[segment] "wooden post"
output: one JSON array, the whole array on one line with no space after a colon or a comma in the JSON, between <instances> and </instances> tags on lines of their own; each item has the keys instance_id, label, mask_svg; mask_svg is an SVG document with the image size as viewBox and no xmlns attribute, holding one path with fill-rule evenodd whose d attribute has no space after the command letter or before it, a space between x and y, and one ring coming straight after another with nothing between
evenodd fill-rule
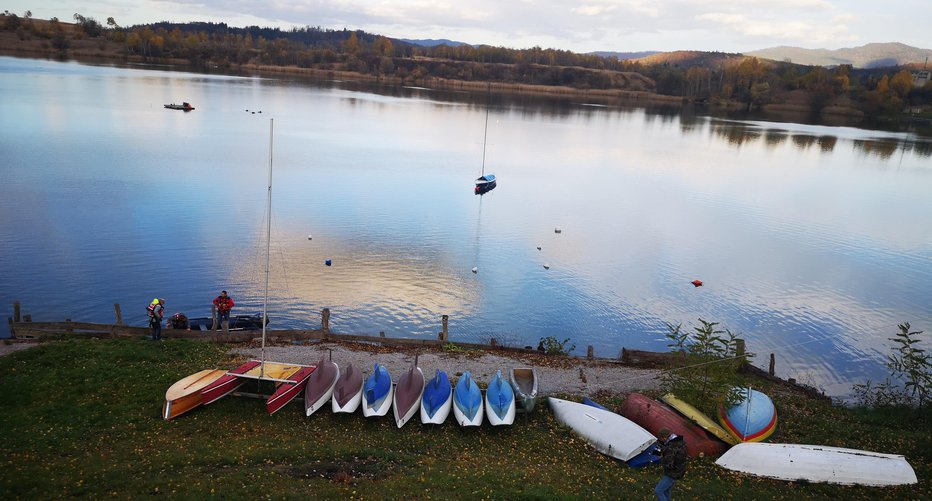
<instances>
[{"instance_id":1,"label":"wooden post","mask_svg":"<svg viewBox=\"0 0 932 501\"><path fill-rule=\"evenodd\" d=\"M323 308L322 312L321 325L321 330L325 336L329 334L329 330L330 310L329 308Z\"/></svg>"},{"instance_id":2,"label":"wooden post","mask_svg":"<svg viewBox=\"0 0 932 501\"><path fill-rule=\"evenodd\" d=\"M775 356L772 352L770 355L769 371L769 375L774 376L775 374Z\"/></svg>"},{"instance_id":3,"label":"wooden post","mask_svg":"<svg viewBox=\"0 0 932 501\"><path fill-rule=\"evenodd\" d=\"M216 305L212 305L211 309L212 323L211 329L212 331L216 331L218 326L217 315L217 310Z\"/></svg>"},{"instance_id":4,"label":"wooden post","mask_svg":"<svg viewBox=\"0 0 932 501\"><path fill-rule=\"evenodd\" d=\"M17 323L21 321L21 305L19 301L18 300L14 302L14 312L13 321Z\"/></svg>"},{"instance_id":5,"label":"wooden post","mask_svg":"<svg viewBox=\"0 0 932 501\"><path fill-rule=\"evenodd\" d=\"M72 319L66 317L65 322L69 323L69 325L66 326L66 331L69 332L73 332L73 326L71 325L70 324L72 321Z\"/></svg>"},{"instance_id":6,"label":"wooden post","mask_svg":"<svg viewBox=\"0 0 932 501\"><path fill-rule=\"evenodd\" d=\"M587 358L591 360L592 359L594 358L594 347L590 345L587 348Z\"/></svg>"},{"instance_id":7,"label":"wooden post","mask_svg":"<svg viewBox=\"0 0 932 501\"><path fill-rule=\"evenodd\" d=\"M490 342L490 346L493 347L497 347L498 345L497 339L495 338L491 338Z\"/></svg>"},{"instance_id":8,"label":"wooden post","mask_svg":"<svg viewBox=\"0 0 932 501\"><path fill-rule=\"evenodd\" d=\"M735 340L736 346L736 355L739 356L743 356L745 353L745 340L741 339L737 339Z\"/></svg>"},{"instance_id":9,"label":"wooden post","mask_svg":"<svg viewBox=\"0 0 932 501\"><path fill-rule=\"evenodd\" d=\"M8 317L8 322L9 330L11 338L16 338L14 326L13 317Z\"/></svg>"},{"instance_id":10,"label":"wooden post","mask_svg":"<svg viewBox=\"0 0 932 501\"><path fill-rule=\"evenodd\" d=\"M116 320L116 324L118 325L122 325L123 323L121 311L121 307L120 307L119 303L114 303L114 307Z\"/></svg>"},{"instance_id":11,"label":"wooden post","mask_svg":"<svg viewBox=\"0 0 932 501\"><path fill-rule=\"evenodd\" d=\"M23 322L28 323L32 322L32 319L31 314L27 314L23 316ZM67 320L70 321L70 320L71 319Z\"/></svg>"},{"instance_id":12,"label":"wooden post","mask_svg":"<svg viewBox=\"0 0 932 501\"><path fill-rule=\"evenodd\" d=\"M385 338L385 333L384 331L380 331L379 333L379 337L381 338Z\"/></svg>"},{"instance_id":13,"label":"wooden post","mask_svg":"<svg viewBox=\"0 0 932 501\"><path fill-rule=\"evenodd\" d=\"M449 340L448 325L448 315L442 315L442 329L441 333L440 340L446 342Z\"/></svg>"},{"instance_id":14,"label":"wooden post","mask_svg":"<svg viewBox=\"0 0 932 501\"><path fill-rule=\"evenodd\" d=\"M222 327L222 331L224 335L228 335L229 333L229 321L224 319L221 323Z\"/></svg>"}]
</instances>

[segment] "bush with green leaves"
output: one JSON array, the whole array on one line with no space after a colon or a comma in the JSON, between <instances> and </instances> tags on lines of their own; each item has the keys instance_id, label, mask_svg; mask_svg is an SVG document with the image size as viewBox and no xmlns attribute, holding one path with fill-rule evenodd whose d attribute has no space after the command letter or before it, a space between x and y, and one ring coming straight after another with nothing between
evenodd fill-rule
<instances>
[{"instance_id":1,"label":"bush with green leaves","mask_svg":"<svg viewBox=\"0 0 932 501\"><path fill-rule=\"evenodd\" d=\"M736 370L747 361L748 355L738 355L738 338L728 330L718 330L718 322L709 322L700 318L701 326L693 328L693 332L684 331L681 324L667 324L669 331L667 338L671 341L668 345L673 351L681 355L682 364L675 368L664 371L661 376L661 387L663 391L672 393L709 415L715 415L719 405L731 406L737 404L741 399L742 380Z\"/></svg>"},{"instance_id":2,"label":"bush with green leaves","mask_svg":"<svg viewBox=\"0 0 932 501\"><path fill-rule=\"evenodd\" d=\"M929 397L929 393L932 388L932 357L922 349L918 347L919 337L925 331L912 331L909 323L898 324L899 331L895 338L888 338L896 344L885 365L891 372L891 377L881 383L875 384L870 380L863 384L856 384L853 388L856 404L873 408L883 407L914 406L922 409Z\"/></svg>"},{"instance_id":3,"label":"bush with green leaves","mask_svg":"<svg viewBox=\"0 0 932 501\"><path fill-rule=\"evenodd\" d=\"M538 350L550 355L567 355L575 349L575 344L568 347L566 346L571 339L567 338L561 342L552 336L542 337L539 344Z\"/></svg>"}]
</instances>

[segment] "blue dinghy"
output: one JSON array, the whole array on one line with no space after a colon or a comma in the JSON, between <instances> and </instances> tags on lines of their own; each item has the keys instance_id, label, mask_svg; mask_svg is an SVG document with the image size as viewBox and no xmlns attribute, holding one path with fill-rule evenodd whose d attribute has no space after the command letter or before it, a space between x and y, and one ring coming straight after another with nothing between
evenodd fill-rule
<instances>
[{"instance_id":1,"label":"blue dinghy","mask_svg":"<svg viewBox=\"0 0 932 501\"><path fill-rule=\"evenodd\" d=\"M453 389L447 374L443 371L438 369L433 378L429 381L425 387L421 402L421 422L424 424L441 424L445 421L449 414L452 406L453 396Z\"/></svg>"},{"instance_id":2,"label":"blue dinghy","mask_svg":"<svg viewBox=\"0 0 932 501\"><path fill-rule=\"evenodd\" d=\"M481 391L467 370L459 379L454 390L453 401L453 409L455 418L460 425L465 427L470 426L480 426L483 418L483 399Z\"/></svg>"},{"instance_id":3,"label":"blue dinghy","mask_svg":"<svg viewBox=\"0 0 932 501\"><path fill-rule=\"evenodd\" d=\"M373 372L366 380L363 386L362 398L363 408L363 413L365 417L378 416L385 416L391 407L393 394L392 380L386 368L382 365L375 363Z\"/></svg>"},{"instance_id":4,"label":"blue dinghy","mask_svg":"<svg viewBox=\"0 0 932 501\"><path fill-rule=\"evenodd\" d=\"M501 370L498 370L489 385L486 391L486 410L489 422L494 426L513 424L515 415L516 405L514 393L512 387L502 376Z\"/></svg>"},{"instance_id":5,"label":"blue dinghy","mask_svg":"<svg viewBox=\"0 0 932 501\"><path fill-rule=\"evenodd\" d=\"M659 442L655 442L645 450L625 462L629 467L638 468L646 466L653 463L659 463L661 459L660 454ZM611 412L611 411L603 406L593 401L587 397L584 397L582 401L583 404Z\"/></svg>"},{"instance_id":6,"label":"blue dinghy","mask_svg":"<svg viewBox=\"0 0 932 501\"><path fill-rule=\"evenodd\" d=\"M773 434L777 425L777 416L775 407L771 399L766 394L750 388L740 390L743 395L742 401L727 410L722 407L719 415L720 421L725 428L730 433L740 442L759 442L765 440Z\"/></svg>"}]
</instances>

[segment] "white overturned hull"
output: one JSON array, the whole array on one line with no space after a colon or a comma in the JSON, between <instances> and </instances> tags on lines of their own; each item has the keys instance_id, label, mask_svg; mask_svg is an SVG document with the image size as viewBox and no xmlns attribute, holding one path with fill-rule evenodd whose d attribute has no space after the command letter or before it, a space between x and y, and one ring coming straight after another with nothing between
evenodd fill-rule
<instances>
[{"instance_id":1,"label":"white overturned hull","mask_svg":"<svg viewBox=\"0 0 932 501\"><path fill-rule=\"evenodd\" d=\"M499 416L494 410L487 400L485 402L487 418L491 425L495 426L508 425L512 425L514 422L516 411L514 399L512 399L503 416Z\"/></svg>"},{"instance_id":2,"label":"white overturned hull","mask_svg":"<svg viewBox=\"0 0 932 501\"><path fill-rule=\"evenodd\" d=\"M449 416L452 405L452 386L449 396L446 400L431 417L423 405L421 406L420 415L422 424L443 424Z\"/></svg>"},{"instance_id":3,"label":"white overturned hull","mask_svg":"<svg viewBox=\"0 0 932 501\"><path fill-rule=\"evenodd\" d=\"M394 391L394 385L389 387L389 388L384 398L380 401L374 402L371 407L364 390L362 393L362 401L363 415L366 417L376 417L385 416L392 407Z\"/></svg>"},{"instance_id":4,"label":"white overturned hull","mask_svg":"<svg viewBox=\"0 0 932 501\"><path fill-rule=\"evenodd\" d=\"M346 402L346 404L341 406L335 398L331 398L332 406L332 413L354 413L360 406L362 399L362 385L360 385L358 392Z\"/></svg>"},{"instance_id":5,"label":"white overturned hull","mask_svg":"<svg viewBox=\"0 0 932 501\"><path fill-rule=\"evenodd\" d=\"M822 482L845 485L887 486L914 484L918 482L915 472L904 456L852 449L813 445L750 442L739 444L731 448L717 460L717 464L727 469L764 477L792 481Z\"/></svg>"},{"instance_id":6,"label":"white overturned hull","mask_svg":"<svg viewBox=\"0 0 932 501\"><path fill-rule=\"evenodd\" d=\"M597 450L602 453L623 461L627 461L644 451L658 440L652 434L632 421L618 414L591 406L565 400L549 397L549 405L554 414L557 421L571 428L574 432Z\"/></svg>"},{"instance_id":7,"label":"white overturned hull","mask_svg":"<svg viewBox=\"0 0 932 501\"><path fill-rule=\"evenodd\" d=\"M484 416L484 405L479 405L474 417L470 419L455 405L453 405L454 418L461 426L466 427L481 426Z\"/></svg>"}]
</instances>

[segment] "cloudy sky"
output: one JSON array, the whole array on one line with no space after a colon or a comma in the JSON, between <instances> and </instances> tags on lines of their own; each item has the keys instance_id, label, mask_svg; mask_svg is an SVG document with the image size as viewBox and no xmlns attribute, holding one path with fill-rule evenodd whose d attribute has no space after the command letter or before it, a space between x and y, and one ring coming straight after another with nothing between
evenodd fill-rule
<instances>
[{"instance_id":1,"label":"cloudy sky","mask_svg":"<svg viewBox=\"0 0 932 501\"><path fill-rule=\"evenodd\" d=\"M781 45L834 49L876 42L899 42L922 48L932 48L929 0L458 0L15 0L5 0L3 9L21 15L29 9L35 18L56 18L70 22L75 12L105 23L112 16L121 26L161 21L202 21L225 22L232 26L258 25L284 28L310 26L337 29L359 29L396 38L445 38L469 43L521 48L537 46L583 52L597 51L692 50L742 52Z\"/></svg>"}]
</instances>

